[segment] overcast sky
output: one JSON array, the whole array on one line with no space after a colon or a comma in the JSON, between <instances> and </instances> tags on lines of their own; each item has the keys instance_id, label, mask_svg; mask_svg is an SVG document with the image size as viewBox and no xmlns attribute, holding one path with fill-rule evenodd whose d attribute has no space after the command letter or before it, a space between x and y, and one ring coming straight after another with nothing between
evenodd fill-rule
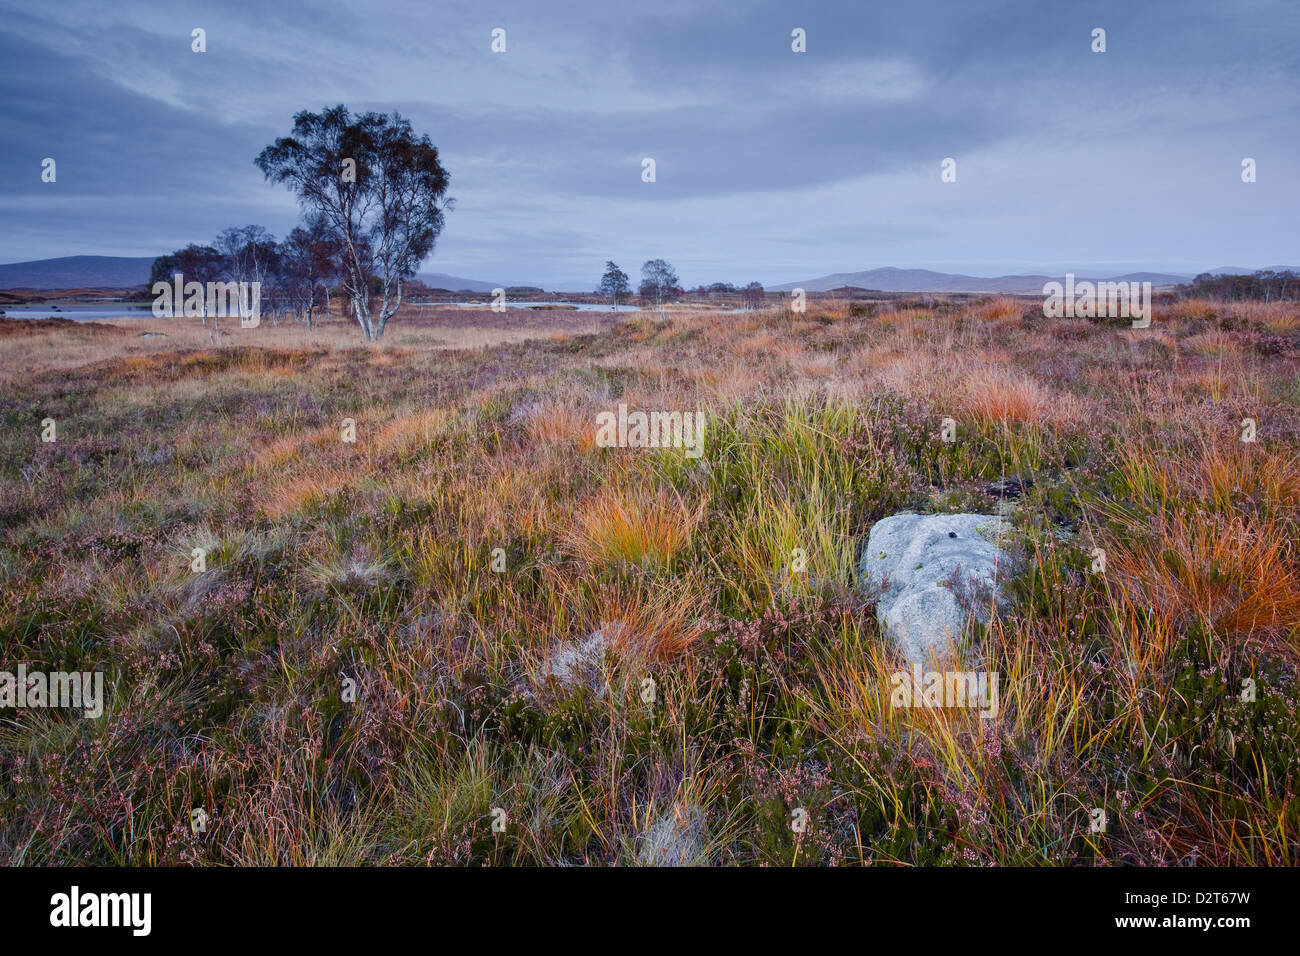
<instances>
[{"instance_id":1,"label":"overcast sky","mask_svg":"<svg viewBox=\"0 0 1300 956\"><path fill-rule=\"evenodd\" d=\"M592 289L610 257L635 276L645 258L667 257L688 286L715 281L778 283L890 265L972 273L1174 271L1300 263L1300 2L1296 0L1061 2L1038 0L753 3L709 0L345 3L272 0L221 2L0 2L0 76L5 146L0 155L0 262L80 254L144 256L211 239L226 226L258 222L283 237L300 214L289 190L267 183L251 161L262 147L290 131L293 113L343 102L353 111L399 111L440 148L457 205L425 270L491 281ZM57 159L57 183L41 183L42 158ZM957 159L957 183L940 182L943 158ZM1258 182L1241 182L1242 158L1256 159ZM191 30L206 29L207 53L191 52ZM1093 28L1105 28L1107 53L1091 52ZM506 53L491 52L491 31L506 29ZM794 28L806 30L807 53L791 52ZM656 160L657 182L641 182L645 157Z\"/></svg>"}]
</instances>

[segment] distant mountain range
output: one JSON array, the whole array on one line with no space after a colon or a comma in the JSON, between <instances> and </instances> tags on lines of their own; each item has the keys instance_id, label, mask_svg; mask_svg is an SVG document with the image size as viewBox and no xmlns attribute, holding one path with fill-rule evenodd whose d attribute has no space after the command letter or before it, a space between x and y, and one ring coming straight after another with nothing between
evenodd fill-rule
<instances>
[{"instance_id":1,"label":"distant mountain range","mask_svg":"<svg viewBox=\"0 0 1300 956\"><path fill-rule=\"evenodd\" d=\"M0 264L0 289L24 288L37 290L102 288L115 289L139 288L148 281L154 257L70 256L57 258ZM440 273L420 273L417 277L430 287L461 291L488 292L504 284L463 278Z\"/></svg>"},{"instance_id":2,"label":"distant mountain range","mask_svg":"<svg viewBox=\"0 0 1300 956\"><path fill-rule=\"evenodd\" d=\"M1286 271L1296 273L1300 273L1300 267L1294 266L1264 266L1251 269L1240 267L1221 267L1207 271L1214 275L1237 275L1252 274L1257 271L1271 271L1275 272Z\"/></svg>"},{"instance_id":3,"label":"distant mountain range","mask_svg":"<svg viewBox=\"0 0 1300 956\"><path fill-rule=\"evenodd\" d=\"M514 283L485 282L480 280L469 279L440 273L417 273L416 278L432 289L444 289L452 291L490 292L496 288L503 288Z\"/></svg>"},{"instance_id":4,"label":"distant mountain range","mask_svg":"<svg viewBox=\"0 0 1300 956\"><path fill-rule=\"evenodd\" d=\"M1044 284L1050 281L1063 281L1063 275L1011 275L984 277L944 273L921 269L903 269L886 267L851 273L836 273L809 280L766 287L767 291L784 292L800 287L808 291L822 292L844 287L894 292L953 292L1028 294L1042 294ZM1193 278L1192 274L1138 272L1112 276L1076 273L1076 281L1106 281L1151 282L1154 288L1169 287L1189 282ZM1208 270L1214 274L1247 274L1257 270L1231 267ZM1285 269L1300 272L1298 267L1269 266L1264 268L1278 270Z\"/></svg>"},{"instance_id":5,"label":"distant mountain range","mask_svg":"<svg viewBox=\"0 0 1300 956\"><path fill-rule=\"evenodd\" d=\"M112 288L121 289L141 286L148 280L154 257L71 256L6 264L0 264L0 289L24 288L33 289Z\"/></svg>"},{"instance_id":6,"label":"distant mountain range","mask_svg":"<svg viewBox=\"0 0 1300 956\"><path fill-rule=\"evenodd\" d=\"M833 274L813 279L770 287L768 291L786 292L800 287L808 291L823 292L846 286L890 292L923 292L1041 294L1045 283L1062 280L1064 275L1011 275L984 277L944 273L920 269L902 269L887 267L858 272ZM1191 275L1143 272L1116 276L1101 276L1076 274L1076 281L1090 280L1151 282L1153 287L1172 286L1190 281Z\"/></svg>"},{"instance_id":7,"label":"distant mountain range","mask_svg":"<svg viewBox=\"0 0 1300 956\"><path fill-rule=\"evenodd\" d=\"M1041 294L1044 282L1063 279L1061 275L1016 275L981 277L924 270L886 267L851 273L837 273L813 279L766 287L768 291L785 292L799 287L809 291L827 291L846 286L890 292L979 292ZM0 265L0 289L24 288L37 290L102 288L121 289L141 287L147 282L154 259L150 257L73 256ZM457 291L488 292L501 286L536 284L491 282L438 273L419 273L416 277L430 287ZM1116 276L1076 275L1076 281L1150 281L1156 289L1190 281L1192 274L1140 272ZM1208 271L1217 274L1241 274L1256 271L1248 268L1222 267ZM1265 269L1300 271L1300 267L1269 266ZM578 289L583 283L570 283L554 287Z\"/></svg>"}]
</instances>

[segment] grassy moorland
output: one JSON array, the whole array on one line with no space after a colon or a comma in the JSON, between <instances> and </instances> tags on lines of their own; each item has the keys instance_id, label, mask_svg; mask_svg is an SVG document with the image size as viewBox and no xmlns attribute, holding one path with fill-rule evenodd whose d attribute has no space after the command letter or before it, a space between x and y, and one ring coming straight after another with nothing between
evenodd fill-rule
<instances>
[{"instance_id":1,"label":"grassy moorland","mask_svg":"<svg viewBox=\"0 0 1300 956\"><path fill-rule=\"evenodd\" d=\"M1300 632L1300 306L1179 302L1138 332L1125 321L1045 319L1032 301L914 302L873 307L811 304L807 314L630 316L594 328L459 342L399 317L379 346L363 346L354 327L235 329L219 348L191 328L146 341L118 328L0 329L0 656L3 668L104 669L109 700L100 720L36 709L0 713L0 859L7 863L426 864L636 864L662 853L715 864L1289 864L1300 862L1300 730L1296 677ZM995 511L988 483L1010 475L1034 480L1012 511L1021 570L1007 585L1011 605L982 636L983 665L1001 675L1001 711L891 709L889 675L900 666L882 641L854 565L871 523L897 511ZM641 410L705 410L705 453L596 447L594 416L622 402ZM575 680L554 663L599 629L611 653ZM191 833L192 808L212 815L206 835ZM958 421L958 441L940 441L942 418ZM40 442L42 419L58 421L58 441ZM1092 808L1106 809L1106 832L1089 832ZM356 420L356 442L340 441L342 419ZM191 571L192 549L207 550L206 571ZM1255 442L1241 441L1244 418L1257 422Z\"/></svg>"}]
</instances>

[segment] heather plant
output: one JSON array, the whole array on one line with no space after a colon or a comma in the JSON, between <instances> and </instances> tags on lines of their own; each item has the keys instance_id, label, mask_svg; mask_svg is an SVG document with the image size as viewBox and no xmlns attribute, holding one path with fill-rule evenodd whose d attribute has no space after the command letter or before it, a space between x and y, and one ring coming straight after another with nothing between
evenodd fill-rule
<instances>
[{"instance_id":1,"label":"heather plant","mask_svg":"<svg viewBox=\"0 0 1300 956\"><path fill-rule=\"evenodd\" d=\"M107 706L99 721L49 710L0 712L0 851L9 863L237 864L1080 864L1295 864L1300 826L1296 668L1300 642L1299 314L1290 303L1157 303L1152 327L1061 317L1007 297L963 304L939 299L857 306L812 300L808 310L617 316L598 329L449 348L410 330L365 348L343 315L325 316L309 337L292 326L236 330L220 350L193 338L142 350L111 331L57 343L37 328L4 333L29 358L0 372L0 666L103 671ZM1003 513L1018 562L1003 611L978 632L971 666L998 673L1003 700L994 720L969 710L890 707L898 651L881 636L858 565L872 523L899 511ZM633 409L702 410L709 424L699 459L678 448L599 447L595 416L622 403ZM44 419L58 422L57 441L40 441Z\"/></svg>"}]
</instances>

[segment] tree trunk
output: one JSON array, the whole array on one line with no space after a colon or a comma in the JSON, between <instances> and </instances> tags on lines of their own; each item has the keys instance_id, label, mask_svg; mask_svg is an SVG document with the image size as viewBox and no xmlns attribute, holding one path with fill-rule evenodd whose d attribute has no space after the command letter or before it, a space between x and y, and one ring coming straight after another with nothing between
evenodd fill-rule
<instances>
[{"instance_id":1,"label":"tree trunk","mask_svg":"<svg viewBox=\"0 0 1300 956\"><path fill-rule=\"evenodd\" d=\"M399 278L396 283L397 287L397 295L395 303L389 309L386 294L376 328L374 338L376 340L381 337L386 327L388 321L400 308L403 298L403 289L401 280Z\"/></svg>"}]
</instances>

